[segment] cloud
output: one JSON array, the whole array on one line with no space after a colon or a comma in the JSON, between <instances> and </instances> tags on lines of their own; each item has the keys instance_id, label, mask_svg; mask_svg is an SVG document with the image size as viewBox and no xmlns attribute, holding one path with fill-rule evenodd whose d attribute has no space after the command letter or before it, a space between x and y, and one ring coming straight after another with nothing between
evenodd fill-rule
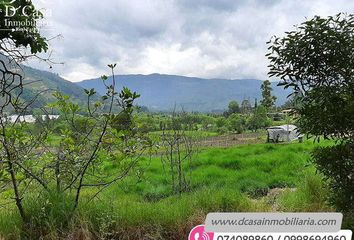
<instances>
[{"instance_id":1,"label":"cloud","mask_svg":"<svg viewBox=\"0 0 354 240\"><path fill-rule=\"evenodd\" d=\"M53 15L47 18L52 22L52 27L48 29L43 29L43 34L49 37L59 34L63 35L63 39L54 39L51 43L53 58L66 64L54 66L53 70L71 81L75 81L97 77L108 72L106 67L108 63L118 62L119 67L119 73L135 73L148 74L154 72L211 78L256 78L263 79L267 78L266 42L273 35L279 35L293 28L293 25L303 22L306 16L310 18L315 15L327 16L342 12L354 12L354 3L344 0L311 0L306 1L290 0L242 0L238 1L230 0L145 0L103 0L99 1L87 0L68 1L64 0L38 0L33 3L52 11ZM36 63L30 63L37 67L44 68L47 66Z\"/></svg>"}]
</instances>

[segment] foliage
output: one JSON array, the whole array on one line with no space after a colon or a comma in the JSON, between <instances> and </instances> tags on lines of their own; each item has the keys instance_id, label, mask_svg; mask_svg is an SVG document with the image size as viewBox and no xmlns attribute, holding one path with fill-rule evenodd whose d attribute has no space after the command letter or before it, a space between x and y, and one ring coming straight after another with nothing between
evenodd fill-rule
<instances>
[{"instance_id":1,"label":"foliage","mask_svg":"<svg viewBox=\"0 0 354 240\"><path fill-rule=\"evenodd\" d=\"M61 130L61 136L58 140L59 147L47 152L43 157L48 164L46 174L47 178L47 182L51 182L50 178L55 180L58 193L63 193L75 191L75 208L78 206L81 193L83 188L94 187L100 188L97 194L103 189L126 177L131 169L135 166L141 155L150 143L148 138L134 130L134 125L132 115L134 110L133 105L134 100L140 96L136 93L131 91L127 88L123 88L118 94L115 89L115 79L111 85L106 85L107 91L106 95L102 97L102 101L91 103L91 100L96 93L94 89L86 90L87 98L87 107L85 116L80 116L80 106L70 101L69 97L56 93L58 101L50 106L59 109L61 117L66 121ZM119 165L120 169L115 173L108 176L102 165L104 161L112 161ZM117 113L112 112L116 103L121 110ZM100 115L99 109L102 107L109 110ZM114 69L115 65L110 65L114 79ZM106 78L104 75L102 78L104 84ZM50 141L47 149L50 149Z\"/></svg>"},{"instance_id":2,"label":"foliage","mask_svg":"<svg viewBox=\"0 0 354 240\"><path fill-rule=\"evenodd\" d=\"M258 106L255 110L253 115L249 117L247 124L249 129L255 131L259 129L267 127L270 125L270 121L267 116L267 110L266 108L262 106Z\"/></svg>"},{"instance_id":3,"label":"foliage","mask_svg":"<svg viewBox=\"0 0 354 240\"><path fill-rule=\"evenodd\" d=\"M245 131L246 127L246 119L242 115L236 114L231 114L228 119L229 129L237 133L243 133Z\"/></svg>"},{"instance_id":4,"label":"foliage","mask_svg":"<svg viewBox=\"0 0 354 240\"><path fill-rule=\"evenodd\" d=\"M262 83L261 87L262 95L261 105L265 107L266 109L270 109L274 107L275 106L275 102L277 98L274 96L272 96L271 91L273 90L271 86L271 84L269 80L266 80Z\"/></svg>"},{"instance_id":5,"label":"foliage","mask_svg":"<svg viewBox=\"0 0 354 240\"><path fill-rule=\"evenodd\" d=\"M348 211L353 207L348 203L353 201L352 195L353 191L352 164L353 159L352 148L352 143L354 139L354 60L353 56L354 36L354 15L339 14L325 18L317 16L303 23L294 30L286 33L285 37L281 38L275 37L269 43L269 51L267 55L271 63L269 75L282 78L281 84L285 88L292 88L301 103L295 108L299 116L297 123L299 130L310 135L315 135L319 141L321 136L335 139L339 142L338 146L320 149L314 152L313 160L329 182L332 189L332 201L340 209Z\"/></svg>"},{"instance_id":6,"label":"foliage","mask_svg":"<svg viewBox=\"0 0 354 240\"><path fill-rule=\"evenodd\" d=\"M153 115L146 115L141 113L132 117L134 118L133 120L135 123L138 130L144 132L142 133L154 132L152 131L157 131L159 130L158 123L158 119Z\"/></svg>"},{"instance_id":7,"label":"foliage","mask_svg":"<svg viewBox=\"0 0 354 240\"><path fill-rule=\"evenodd\" d=\"M232 133L238 133L250 131L256 131L268 126L272 125L272 119L267 117L267 113L263 107L260 106L248 113L239 113L228 116L213 114L193 113L181 112L177 114L155 113L141 113L133 115L133 120L135 124L136 130L153 135L158 135L162 130L170 131L175 128L190 132L194 132L198 135L210 134L214 135ZM280 116L278 118L274 118L274 120L280 120Z\"/></svg>"},{"instance_id":8,"label":"foliage","mask_svg":"<svg viewBox=\"0 0 354 240\"><path fill-rule=\"evenodd\" d=\"M255 98L254 108L255 110L258 106L258 100L259 99Z\"/></svg>"},{"instance_id":9,"label":"foliage","mask_svg":"<svg viewBox=\"0 0 354 240\"><path fill-rule=\"evenodd\" d=\"M81 109L79 105L71 101L69 97L58 92L54 93L58 101L50 105L49 109L57 108L61 118L57 121L39 120L34 124L23 123L18 120L32 102L22 104L18 102L18 95L12 89L21 88L22 85L10 85L4 88L8 98L7 105L11 105L19 114L14 124L0 117L0 137L2 145L0 149L1 164L0 173L0 179L4 184L5 191L12 185L14 198L23 221L28 224L33 220L23 206L23 201L28 201L28 191L34 189L40 189L45 192L55 191L58 196L70 195L66 200L73 202L67 204L72 206L71 213L77 209L83 189L88 188L96 188L96 195L92 196L93 199L104 189L118 181L125 178L135 166L143 153L151 146L151 141L141 133L136 131L132 119L134 100L140 96L124 87L119 93L115 89L115 82L111 85L106 85L107 91L106 95L99 101L92 102L96 93L94 89L86 90L87 102L86 109ZM105 172L104 165L106 161L111 162L119 166L114 173L109 174ZM115 105L119 106L120 112L114 114L113 110ZM59 133L54 142L52 138L54 133ZM109 65L114 76L114 65ZM2 114L6 106L5 104L0 108ZM86 115L80 115L83 111Z\"/></svg>"},{"instance_id":10,"label":"foliage","mask_svg":"<svg viewBox=\"0 0 354 240\"><path fill-rule=\"evenodd\" d=\"M172 195L169 183L165 181L163 168L158 156L151 159L147 157L138 162L138 168L145 169L142 175L131 174L123 181L112 186L101 193L100 198L79 206L78 210L67 224L63 224L67 219L65 215L72 207L63 196L41 194L35 189L27 199L26 207L30 208L34 219L40 220L32 223L31 230L40 235L35 238L56 236L52 239L71 237L77 239L82 234L99 236L103 239L111 239L115 237L122 239L137 239L152 236L157 236L161 239L183 239L193 226L200 224L204 221L207 213L217 211L244 212L271 211L276 205L261 199L252 199L248 196L256 196L261 188L266 195L269 189L286 187L304 189L291 193L299 196L289 196L281 202L281 211L296 211L307 210L326 211L327 208L318 208L324 203L322 198L316 201L316 197L323 196L319 188L318 178L309 180L303 188L303 179L315 170L311 167L304 167L312 149L318 145L325 146L333 143L325 141L319 144L308 140L303 144L275 145L261 144L222 149L210 149L202 150L195 158L193 166L192 191L176 196ZM0 212L0 235L19 237L17 229L21 229L21 223L18 219L18 214L7 207ZM120 167L111 162L105 162L107 172L115 172ZM85 188L83 198L90 199L96 192ZM305 204L301 205L301 200L307 199Z\"/></svg>"},{"instance_id":11,"label":"foliage","mask_svg":"<svg viewBox=\"0 0 354 240\"><path fill-rule=\"evenodd\" d=\"M291 94L293 95L289 96L288 100L280 107L283 109L293 109L295 111L301 107L300 105L301 103L301 96L300 96L297 94Z\"/></svg>"},{"instance_id":12,"label":"foliage","mask_svg":"<svg viewBox=\"0 0 354 240\"><path fill-rule=\"evenodd\" d=\"M217 128L221 128L225 126L226 126L227 122L227 119L223 117L217 117L215 121L215 124Z\"/></svg>"},{"instance_id":13,"label":"foliage","mask_svg":"<svg viewBox=\"0 0 354 240\"><path fill-rule=\"evenodd\" d=\"M301 182L296 190L288 190L284 192L277 201L279 205L280 210L284 211L297 212L326 212L333 211L327 202L328 190L324 184L321 175L312 173L308 173Z\"/></svg>"},{"instance_id":14,"label":"foliage","mask_svg":"<svg viewBox=\"0 0 354 240\"><path fill-rule=\"evenodd\" d=\"M245 114L246 113L250 113L252 109L252 108L251 104L249 100L246 99L242 101L241 106L241 112Z\"/></svg>"},{"instance_id":15,"label":"foliage","mask_svg":"<svg viewBox=\"0 0 354 240\"><path fill-rule=\"evenodd\" d=\"M228 112L229 114L238 113L240 112L240 108L238 102L234 100L235 101L231 101L228 106Z\"/></svg>"},{"instance_id":16,"label":"foliage","mask_svg":"<svg viewBox=\"0 0 354 240\"><path fill-rule=\"evenodd\" d=\"M313 162L318 170L323 173L328 183L331 190L332 195L330 200L337 207L339 211L348 212L354 213L354 171L353 173L354 165L354 144L347 142L348 143L339 144L335 146L331 147L323 147L316 149L313 153Z\"/></svg>"},{"instance_id":17,"label":"foliage","mask_svg":"<svg viewBox=\"0 0 354 240\"><path fill-rule=\"evenodd\" d=\"M317 136L322 135L326 137L332 136L343 138L349 137L353 132L354 122L354 107L353 103L354 91L354 83L353 60L352 56L354 39L353 31L354 15L347 15L340 14L326 18L316 17L301 24L297 30L289 32L286 37L273 39L270 43L270 53L267 55L271 62L269 75L279 77L282 79L281 85L287 88L292 88L301 98L301 107L297 109L301 117L298 122L299 128L303 131Z\"/></svg>"},{"instance_id":18,"label":"foliage","mask_svg":"<svg viewBox=\"0 0 354 240\"><path fill-rule=\"evenodd\" d=\"M5 22L5 14L4 7L15 7L20 10L27 9L26 15L16 14L6 20L34 20L41 17L36 10L30 1L2 1L0 5L1 9L0 13L1 29L3 29L0 34L0 96L0 181L5 186L1 190L3 191L8 188L12 190L10 198L14 200L20 215L23 221L27 222L28 219L23 206L23 199L27 192L30 185L35 181L45 188L46 184L37 176L31 171L39 166L39 162L35 151L46 137L46 132L33 135L27 123L19 123L20 117L24 115L38 96L38 94L30 97L32 98L27 102L21 101L21 96L24 95L24 87L23 78L18 63L36 55L34 54L47 51L47 41L36 30L32 31L22 30L24 31L13 31L6 26L2 26ZM7 118L7 110L13 110L17 115L14 123L9 122ZM29 49L32 54L26 54ZM27 167L32 164L32 168Z\"/></svg>"},{"instance_id":19,"label":"foliage","mask_svg":"<svg viewBox=\"0 0 354 240\"><path fill-rule=\"evenodd\" d=\"M22 66L24 77L25 75L24 81L27 83L32 83L24 85L24 92L32 95L36 95L44 89L48 89L48 91L42 92L40 96L31 107L32 112L35 111L43 113L41 109L45 108L48 103L56 102L54 101L58 100L53 96L53 92L56 91L60 92L65 95L69 95L71 100L72 101L80 105L80 107L84 110L87 103L87 96L81 87L74 83L66 80L62 78L58 75L51 72L43 71L35 69L26 66ZM29 101L31 100L30 96L23 95L21 97L23 101ZM99 100L99 96L94 96L96 101ZM54 112L54 108L52 113L56 114L59 112ZM38 79L41 81L34 81ZM84 112L81 113L84 114Z\"/></svg>"},{"instance_id":20,"label":"foliage","mask_svg":"<svg viewBox=\"0 0 354 240\"><path fill-rule=\"evenodd\" d=\"M185 133L186 132L174 123L172 131L168 132L163 131L161 137L161 145L166 151L161 155L161 159L164 166L165 171L171 179L172 192L180 194L191 189L192 166L192 162L193 158L197 151L196 145L193 138ZM174 112L172 119L173 122L179 119L178 115Z\"/></svg>"},{"instance_id":21,"label":"foliage","mask_svg":"<svg viewBox=\"0 0 354 240\"><path fill-rule=\"evenodd\" d=\"M20 47L29 48L32 54L36 54L43 51L47 51L48 47L47 40L39 33L38 29L34 28L22 28L21 30L17 30L13 31L11 26L5 24L5 20L10 21L31 22L36 21L42 18L43 14L38 10L34 6L31 1L27 1L23 0L17 1L3 0L0 4L0 9L3 11L0 11L0 27L2 30L0 33L1 50L5 51L9 55L13 57L15 56L19 57L19 52L18 50ZM9 9L10 16L6 16L5 8ZM15 8L16 12L12 14Z\"/></svg>"}]
</instances>

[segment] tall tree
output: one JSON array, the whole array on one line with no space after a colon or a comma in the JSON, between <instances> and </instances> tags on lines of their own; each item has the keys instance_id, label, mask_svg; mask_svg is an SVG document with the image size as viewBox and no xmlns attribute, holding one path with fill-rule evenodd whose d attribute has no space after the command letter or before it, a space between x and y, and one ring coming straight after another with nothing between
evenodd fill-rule
<instances>
[{"instance_id":1,"label":"tall tree","mask_svg":"<svg viewBox=\"0 0 354 240\"><path fill-rule=\"evenodd\" d=\"M255 98L254 108L255 110L258 106L258 100L259 99Z\"/></svg>"},{"instance_id":2,"label":"tall tree","mask_svg":"<svg viewBox=\"0 0 354 240\"><path fill-rule=\"evenodd\" d=\"M228 106L228 108L227 115L231 115L232 114L241 112L240 111L240 109L239 105L237 101L233 100L232 102L231 100Z\"/></svg>"},{"instance_id":3,"label":"tall tree","mask_svg":"<svg viewBox=\"0 0 354 240\"><path fill-rule=\"evenodd\" d=\"M271 93L273 89L272 90L271 84L269 80L265 80L262 84L261 86L262 96L261 105L268 109L270 109L273 107L274 107L276 99L278 99L274 96L272 96L272 93Z\"/></svg>"},{"instance_id":4,"label":"tall tree","mask_svg":"<svg viewBox=\"0 0 354 240\"><path fill-rule=\"evenodd\" d=\"M244 113L249 113L251 111L252 107L250 101L247 99L246 99L242 101L241 106L241 112Z\"/></svg>"},{"instance_id":5,"label":"tall tree","mask_svg":"<svg viewBox=\"0 0 354 240\"><path fill-rule=\"evenodd\" d=\"M318 169L323 173L332 190L331 200L340 210L354 215L354 175L353 171L354 165L354 57L354 15L340 14L326 18L317 16L303 23L293 31L287 32L285 37L281 38L275 37L268 43L270 51L267 55L270 61L270 68L269 75L281 78L281 85L287 88L292 88L301 102L296 109L300 116L297 122L299 129L303 132L316 137L334 138L338 145L320 148L313 153L313 160Z\"/></svg>"}]
</instances>

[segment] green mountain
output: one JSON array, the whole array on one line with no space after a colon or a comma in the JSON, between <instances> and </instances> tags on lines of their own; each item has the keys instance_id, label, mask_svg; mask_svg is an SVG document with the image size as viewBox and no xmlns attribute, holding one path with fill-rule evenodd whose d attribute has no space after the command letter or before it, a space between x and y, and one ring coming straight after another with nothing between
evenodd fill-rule
<instances>
[{"instance_id":1,"label":"green mountain","mask_svg":"<svg viewBox=\"0 0 354 240\"><path fill-rule=\"evenodd\" d=\"M125 86L142 95L138 100L137 104L148 107L150 110L157 111L166 110L164 111L172 110L175 105L178 109L182 108L187 111L193 111L208 112L222 110L227 108L228 104L231 100L237 100L240 104L244 99L249 99L253 105L256 98L259 100L261 99L261 88L262 81L255 79L241 79L237 80L219 79L208 79L196 78L172 75L156 74L149 75L117 75L117 85L119 89ZM100 79L92 79L76 83L83 88L95 88L100 95L104 94L106 90ZM277 87L277 82L272 82L273 95L277 96L277 106L281 105L285 103L286 99L290 92L285 90L281 87ZM109 77L108 82L113 80Z\"/></svg>"},{"instance_id":2,"label":"green mountain","mask_svg":"<svg viewBox=\"0 0 354 240\"><path fill-rule=\"evenodd\" d=\"M188 111L193 111L208 112L226 109L228 104L232 100L236 100L241 103L245 99L249 99L253 105L255 99L261 100L261 94L260 87L263 81L255 79L242 79L238 80L194 78L174 75L154 74L149 75L117 75L117 90L125 86L142 95L137 102L138 105L145 106L154 111L166 111L173 110L174 107ZM30 100L40 92L43 92L32 105L32 108L39 108L55 100L52 94L56 90L70 96L72 100L82 105L86 104L86 96L83 89L95 88L100 95L104 95L106 89L101 80L97 79L86 80L78 83L73 83L62 78L57 74L32 68L31 67L23 66L25 90L22 96L23 100ZM280 87L277 87L277 82L272 82L273 93L277 98L277 105L283 105L289 92ZM111 77L106 81L112 81Z\"/></svg>"},{"instance_id":3,"label":"green mountain","mask_svg":"<svg viewBox=\"0 0 354 240\"><path fill-rule=\"evenodd\" d=\"M21 98L28 101L34 98L38 93L42 93L38 97L36 101L32 104L32 108L39 108L46 105L48 103L55 101L53 94L54 91L59 91L66 95L69 95L73 101L80 104L84 104L86 101L86 96L82 88L76 84L66 80L62 78L57 74L52 73L47 71L44 71L25 66L22 66L24 75L24 79L23 83L25 84L24 90Z\"/></svg>"}]
</instances>

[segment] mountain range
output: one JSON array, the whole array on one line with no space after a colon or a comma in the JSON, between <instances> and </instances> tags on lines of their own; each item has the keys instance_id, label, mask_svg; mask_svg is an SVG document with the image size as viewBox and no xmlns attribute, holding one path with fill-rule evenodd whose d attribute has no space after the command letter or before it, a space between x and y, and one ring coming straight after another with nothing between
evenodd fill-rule
<instances>
[{"instance_id":1,"label":"mountain range","mask_svg":"<svg viewBox=\"0 0 354 240\"><path fill-rule=\"evenodd\" d=\"M231 100L235 100L240 103L247 98L253 104L256 99L261 100L261 88L262 81L255 79L239 79L235 80L221 79L205 79L199 78L160 74L152 74L148 75L120 75L116 76L116 83L119 88L125 86L142 95L137 101L137 104L145 106L154 111L166 111L171 110L176 106L178 109L182 108L187 111L195 111L208 112L222 110L227 108L228 104ZM94 88L101 94L105 94L106 90L101 79L92 79L79 82L77 84L82 87L87 89ZM272 82L273 94L278 98L276 103L278 106L285 103L286 99L290 92L285 90L281 87L277 87L277 82ZM112 82L112 76L107 81Z\"/></svg>"},{"instance_id":2,"label":"mountain range","mask_svg":"<svg viewBox=\"0 0 354 240\"><path fill-rule=\"evenodd\" d=\"M151 111L168 111L173 109L174 107L188 111L193 111L208 112L226 109L228 104L231 100L235 100L241 103L244 99L249 99L253 105L255 99L261 100L261 92L260 87L263 81L255 79L240 79L236 80L218 79L206 79L173 75L157 74L152 74L148 75L120 75L116 76L117 90L125 86L142 95L137 102L138 105L147 107ZM104 95L106 89L100 78L87 80L75 83L65 80L57 74L24 66L25 82L39 81L25 86L26 91L23 97L25 99L30 98L40 91L47 89L60 91L69 96L76 102L84 104L86 97L83 89L88 89L95 88L100 95ZM289 92L278 86L276 82L272 82L273 93L277 98L276 105L283 105ZM41 95L36 102L34 108L40 107L49 102L55 101L51 90ZM112 77L108 77L108 83L112 81Z\"/></svg>"}]
</instances>

